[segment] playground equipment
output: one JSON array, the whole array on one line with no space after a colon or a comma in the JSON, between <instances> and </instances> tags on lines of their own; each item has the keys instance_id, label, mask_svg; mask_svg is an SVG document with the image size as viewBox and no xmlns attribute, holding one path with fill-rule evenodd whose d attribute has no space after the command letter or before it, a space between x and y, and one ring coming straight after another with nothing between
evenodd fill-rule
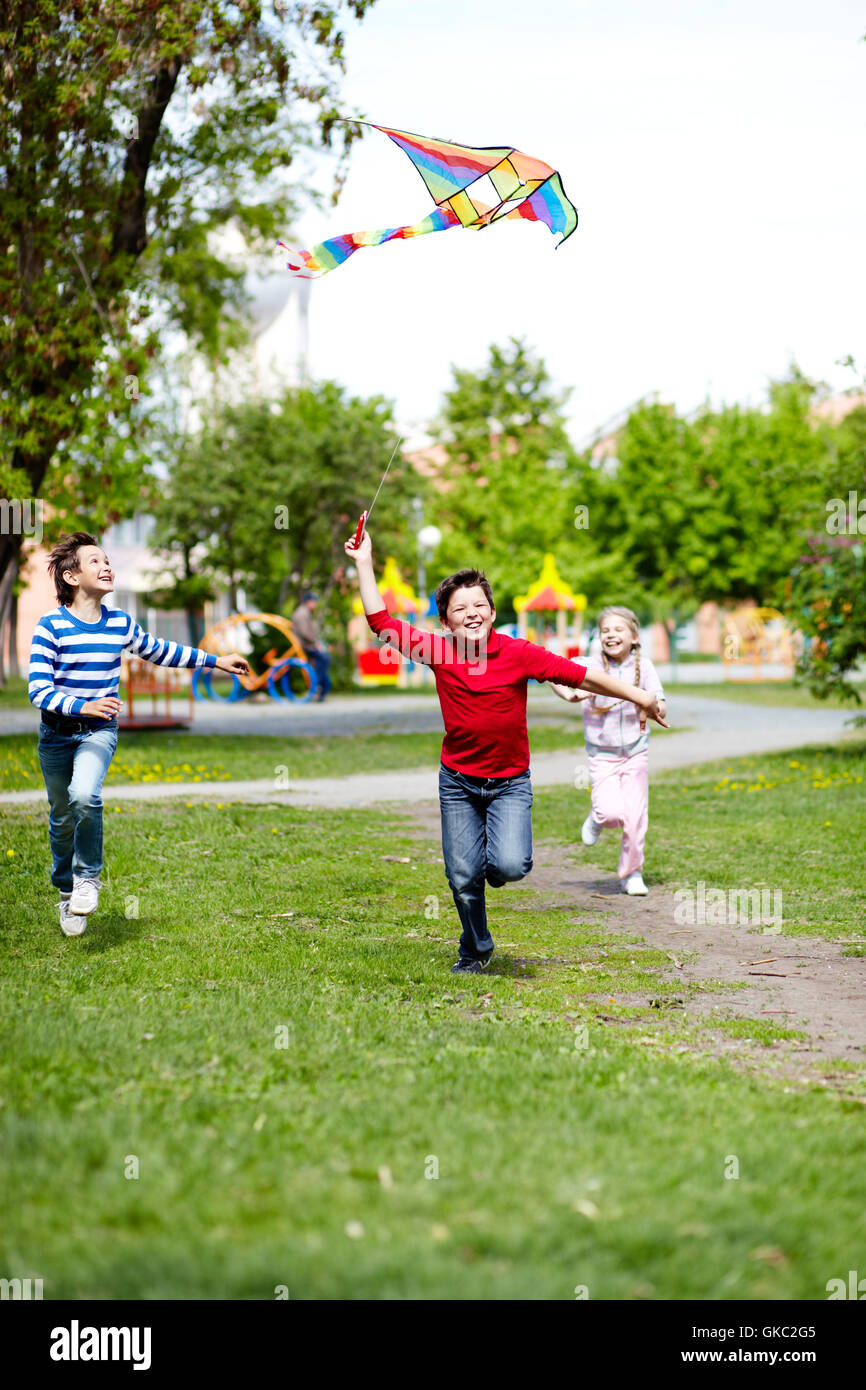
<instances>
[{"instance_id":1,"label":"playground equipment","mask_svg":"<svg viewBox=\"0 0 866 1390\"><path fill-rule=\"evenodd\" d=\"M393 649L369 643L370 635L366 622L361 622L356 629L356 640L358 644L358 678L362 686L406 685L412 664L396 658ZM404 582L394 557L387 556L379 586L385 606L392 615L409 617L417 623L418 619L426 610L426 605L413 591L410 585ZM363 606L359 598L352 605L354 615L363 615Z\"/></svg>"},{"instance_id":2,"label":"playground equipment","mask_svg":"<svg viewBox=\"0 0 866 1390\"><path fill-rule=\"evenodd\" d=\"M252 670L250 676L230 675L231 688L225 696L213 688L213 668L195 670L190 690L195 699L209 698L219 702L232 703L245 699L257 692L264 691L273 699L305 703L313 697L317 686L315 673L297 639L288 620L281 616L267 613L243 613L230 616L218 623L207 632L199 645L202 649L217 655L228 655L236 651L248 658L253 650L253 638L264 634L261 630L269 627L277 630L285 644L285 650L278 656L276 647L272 647L263 658L265 669L258 675ZM292 677L304 687L299 694L292 686Z\"/></svg>"},{"instance_id":3,"label":"playground equipment","mask_svg":"<svg viewBox=\"0 0 866 1390\"><path fill-rule=\"evenodd\" d=\"M723 622L722 655L725 679L738 680L787 680L793 677L795 662L795 638L782 613L774 608L746 606L725 615Z\"/></svg>"},{"instance_id":4,"label":"playground equipment","mask_svg":"<svg viewBox=\"0 0 866 1390\"><path fill-rule=\"evenodd\" d=\"M184 680L184 676L178 668L157 666L124 653L122 657L122 684L126 694L127 714L118 718L118 725L122 730L131 731L155 728L188 728L193 716L192 692ZM135 713L135 700L137 696L149 696L151 700L151 714ZM185 698L189 704L186 716L171 711L171 698ZM162 698L165 702L165 713L159 714L156 703Z\"/></svg>"},{"instance_id":5,"label":"playground equipment","mask_svg":"<svg viewBox=\"0 0 866 1390\"><path fill-rule=\"evenodd\" d=\"M545 553L540 577L530 586L527 594L514 598L514 608L518 616L518 636L558 649L559 654L572 658L581 654L581 637L583 617L587 604L585 595L576 593L560 578L553 553ZM545 625L544 615L556 613L555 642L545 641ZM568 612L574 615L570 625L567 620Z\"/></svg>"}]
</instances>

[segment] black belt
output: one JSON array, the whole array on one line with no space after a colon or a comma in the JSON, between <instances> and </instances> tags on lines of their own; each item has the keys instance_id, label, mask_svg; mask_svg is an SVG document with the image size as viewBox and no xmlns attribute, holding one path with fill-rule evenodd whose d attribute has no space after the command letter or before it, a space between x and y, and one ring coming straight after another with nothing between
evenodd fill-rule
<instances>
[{"instance_id":1,"label":"black belt","mask_svg":"<svg viewBox=\"0 0 866 1390\"><path fill-rule=\"evenodd\" d=\"M457 770L449 768L443 763L441 765L445 771L462 777L467 781L478 786L483 786L490 782L502 782L512 780L518 776L524 775L523 773L500 776L481 777L469 774L457 772Z\"/></svg>"},{"instance_id":2,"label":"black belt","mask_svg":"<svg viewBox=\"0 0 866 1390\"><path fill-rule=\"evenodd\" d=\"M106 720L87 718L77 718L59 715L42 709L41 716L43 722L55 731L65 734L82 733L91 732L110 725L115 721L112 719Z\"/></svg>"}]
</instances>

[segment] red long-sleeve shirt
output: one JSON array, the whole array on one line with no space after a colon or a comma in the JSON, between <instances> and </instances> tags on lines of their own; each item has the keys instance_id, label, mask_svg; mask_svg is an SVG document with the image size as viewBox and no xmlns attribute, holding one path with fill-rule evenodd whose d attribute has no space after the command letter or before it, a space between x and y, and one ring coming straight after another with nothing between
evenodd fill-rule
<instances>
[{"instance_id":1,"label":"red long-sleeve shirt","mask_svg":"<svg viewBox=\"0 0 866 1390\"><path fill-rule=\"evenodd\" d=\"M527 682L531 678L573 686L582 685L587 667L552 653L531 642L491 632L484 653L467 662L465 649L452 637L418 629L384 610L368 615L368 623L375 634L386 633L388 642L407 658L432 667L446 730L442 748L442 763L451 770L478 777L508 777L520 774L529 767L529 748L526 717Z\"/></svg>"}]
</instances>

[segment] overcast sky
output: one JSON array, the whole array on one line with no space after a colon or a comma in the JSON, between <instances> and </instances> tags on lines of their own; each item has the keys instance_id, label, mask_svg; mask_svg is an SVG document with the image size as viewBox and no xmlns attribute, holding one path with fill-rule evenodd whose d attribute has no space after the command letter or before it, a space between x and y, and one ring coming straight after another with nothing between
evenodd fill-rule
<instances>
[{"instance_id":1,"label":"overcast sky","mask_svg":"<svg viewBox=\"0 0 866 1390\"><path fill-rule=\"evenodd\" d=\"M768 377L783 373L793 357L805 371L844 388L854 380L834 363L846 353L866 363L864 290L866 12L846 0L572 0L379 0L362 23L348 22L346 98L375 122L471 145L510 144L557 167L580 222L563 249L542 225L504 222L480 233L458 230L363 251L312 287L311 366L314 376L334 378L362 395L382 391L396 400L399 419L435 416L453 364L480 368L490 343L521 335L544 357L557 385L574 387L568 413L578 442L627 405L653 390L687 410L704 399L762 401ZM419 221L432 205L415 169L388 137L371 130L355 150L340 205L304 216L296 240L304 247L337 233Z\"/></svg>"}]
</instances>

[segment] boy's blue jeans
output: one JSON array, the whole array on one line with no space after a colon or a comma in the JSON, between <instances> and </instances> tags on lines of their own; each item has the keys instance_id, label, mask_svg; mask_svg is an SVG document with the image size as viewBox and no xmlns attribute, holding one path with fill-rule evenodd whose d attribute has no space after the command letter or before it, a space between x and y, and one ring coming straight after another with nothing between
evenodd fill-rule
<instances>
[{"instance_id":1,"label":"boy's blue jeans","mask_svg":"<svg viewBox=\"0 0 866 1390\"><path fill-rule=\"evenodd\" d=\"M116 719L105 725L77 733L61 733L44 722L40 725L38 753L50 805L49 836L53 863L50 881L62 892L72 892L73 877L96 878L101 872L103 860L102 786L116 747L118 734Z\"/></svg>"},{"instance_id":2,"label":"boy's blue jeans","mask_svg":"<svg viewBox=\"0 0 866 1390\"><path fill-rule=\"evenodd\" d=\"M525 876L532 869L532 790L529 770L509 778L472 778L441 765L439 776L443 855L446 873L463 929L459 945L459 955L462 960L484 958L495 946L486 924L485 882L496 888Z\"/></svg>"}]
</instances>

